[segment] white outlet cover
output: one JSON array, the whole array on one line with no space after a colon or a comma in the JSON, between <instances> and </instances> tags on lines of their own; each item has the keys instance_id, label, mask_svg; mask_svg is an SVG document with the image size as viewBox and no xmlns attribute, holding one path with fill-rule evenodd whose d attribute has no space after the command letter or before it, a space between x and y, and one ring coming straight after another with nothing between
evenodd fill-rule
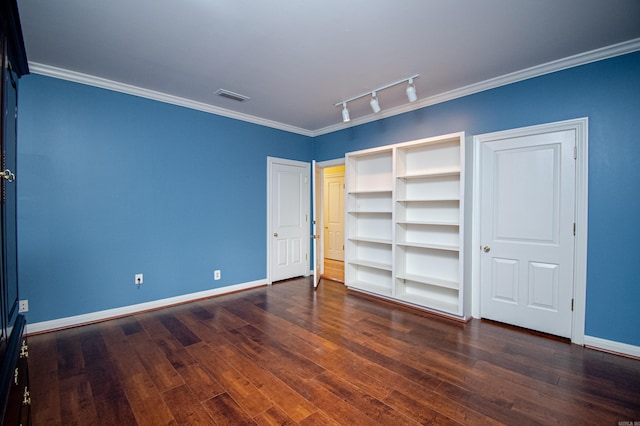
<instances>
[{"instance_id":1,"label":"white outlet cover","mask_svg":"<svg viewBox=\"0 0 640 426\"><path fill-rule=\"evenodd\" d=\"M19 313L29 312L29 305L28 300L20 300L19 303Z\"/></svg>"},{"instance_id":2,"label":"white outlet cover","mask_svg":"<svg viewBox=\"0 0 640 426\"><path fill-rule=\"evenodd\" d=\"M214 273L214 280L220 280L221 278L221 271L219 270L215 270Z\"/></svg>"},{"instance_id":3,"label":"white outlet cover","mask_svg":"<svg viewBox=\"0 0 640 426\"><path fill-rule=\"evenodd\" d=\"M138 285L143 284L143 274L135 274L134 281L135 284Z\"/></svg>"}]
</instances>

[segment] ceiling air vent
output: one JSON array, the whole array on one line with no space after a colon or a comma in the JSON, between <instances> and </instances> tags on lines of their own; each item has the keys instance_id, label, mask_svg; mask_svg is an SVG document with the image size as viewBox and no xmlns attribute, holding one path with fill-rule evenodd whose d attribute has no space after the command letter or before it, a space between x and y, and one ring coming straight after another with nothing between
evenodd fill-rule
<instances>
[{"instance_id":1,"label":"ceiling air vent","mask_svg":"<svg viewBox=\"0 0 640 426\"><path fill-rule=\"evenodd\" d=\"M237 101L242 102L250 99L250 97L223 89L220 89L215 92L216 95Z\"/></svg>"}]
</instances>

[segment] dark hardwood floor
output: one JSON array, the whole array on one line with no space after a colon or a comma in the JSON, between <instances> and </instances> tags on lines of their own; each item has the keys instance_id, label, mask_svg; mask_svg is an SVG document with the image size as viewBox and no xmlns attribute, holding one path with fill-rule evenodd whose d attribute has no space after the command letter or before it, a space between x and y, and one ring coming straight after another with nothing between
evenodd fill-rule
<instances>
[{"instance_id":1,"label":"dark hardwood floor","mask_svg":"<svg viewBox=\"0 0 640 426\"><path fill-rule=\"evenodd\" d=\"M348 293L342 284L323 280L315 293L310 279L297 279L240 293L214 298L92 325L29 337L31 393L34 425L162 425L166 424L355 425L451 424L488 425L507 424L618 425L619 421L640 421L640 361L604 353L486 321L474 320L465 324L425 314L421 316L390 304L373 302Z\"/></svg>"}]
</instances>

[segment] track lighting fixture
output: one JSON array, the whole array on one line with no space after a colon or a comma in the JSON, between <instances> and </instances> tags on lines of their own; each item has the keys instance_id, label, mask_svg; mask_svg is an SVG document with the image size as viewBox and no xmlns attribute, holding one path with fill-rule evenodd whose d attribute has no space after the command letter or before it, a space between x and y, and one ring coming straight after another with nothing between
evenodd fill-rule
<instances>
[{"instance_id":1,"label":"track lighting fixture","mask_svg":"<svg viewBox=\"0 0 640 426\"><path fill-rule=\"evenodd\" d=\"M350 121L350 117L349 112L346 105L346 101L342 103L343 107L342 114L343 122L345 122L345 123Z\"/></svg>"},{"instance_id":2,"label":"track lighting fixture","mask_svg":"<svg viewBox=\"0 0 640 426\"><path fill-rule=\"evenodd\" d=\"M335 106L342 106L342 118L345 123L350 121L350 115L347 107L347 103L361 98L367 96L371 95L370 106L374 113L377 113L381 111L380 104L376 92L395 86L402 83L408 83L406 90L406 94L409 102L415 102L417 99L417 95L415 86L413 80L419 77L419 73L410 77L386 85L369 92L344 100L335 104Z\"/></svg>"},{"instance_id":3,"label":"track lighting fixture","mask_svg":"<svg viewBox=\"0 0 640 426\"><path fill-rule=\"evenodd\" d=\"M413 82L413 78L409 78L408 85L406 89L407 99L408 97L409 102L414 102L417 100L417 96L415 86Z\"/></svg>"},{"instance_id":4,"label":"track lighting fixture","mask_svg":"<svg viewBox=\"0 0 640 426\"><path fill-rule=\"evenodd\" d=\"M373 90L372 95L370 102L370 105L374 113L378 113L381 110L377 96L375 90L374 92Z\"/></svg>"}]
</instances>

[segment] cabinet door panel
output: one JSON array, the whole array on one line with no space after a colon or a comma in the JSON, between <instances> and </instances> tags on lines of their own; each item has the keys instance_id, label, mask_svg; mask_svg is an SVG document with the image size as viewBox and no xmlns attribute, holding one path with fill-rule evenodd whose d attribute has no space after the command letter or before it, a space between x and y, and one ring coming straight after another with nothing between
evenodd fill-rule
<instances>
[{"instance_id":1,"label":"cabinet door panel","mask_svg":"<svg viewBox=\"0 0 640 426\"><path fill-rule=\"evenodd\" d=\"M2 277L5 291L6 319L7 327L14 323L17 314L18 298L17 255L16 207L17 199L15 178L1 178L2 198L1 207L2 235ZM13 71L10 63L6 57L3 75L3 101L2 105L3 115L2 142L1 146L2 158L1 170L8 174L16 174L17 119L17 76Z\"/></svg>"}]
</instances>

